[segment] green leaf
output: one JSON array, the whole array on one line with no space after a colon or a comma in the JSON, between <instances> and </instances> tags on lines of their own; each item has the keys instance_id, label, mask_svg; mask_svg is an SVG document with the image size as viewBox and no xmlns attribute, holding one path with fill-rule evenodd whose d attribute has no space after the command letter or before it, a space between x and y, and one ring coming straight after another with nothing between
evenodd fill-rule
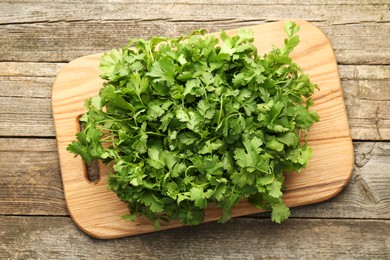
<instances>
[{"instance_id":1,"label":"green leaf","mask_svg":"<svg viewBox=\"0 0 390 260\"><path fill-rule=\"evenodd\" d=\"M164 211L164 208L162 204L157 199L157 198L153 193L149 192L149 193L144 194L142 198L141 199L143 203L147 206L149 206L150 210L155 213L160 213Z\"/></svg>"},{"instance_id":2,"label":"green leaf","mask_svg":"<svg viewBox=\"0 0 390 260\"><path fill-rule=\"evenodd\" d=\"M99 68L102 73L100 76L104 79L109 79L113 78L113 73L115 69L116 64L122 59L122 51L118 49L114 49L109 52L110 53L105 53L102 55L100 63Z\"/></svg>"},{"instance_id":3,"label":"green leaf","mask_svg":"<svg viewBox=\"0 0 390 260\"><path fill-rule=\"evenodd\" d=\"M179 204L183 201L188 200L190 199L189 195L186 193L180 193L176 196L178 196L177 199L177 203Z\"/></svg>"},{"instance_id":4,"label":"green leaf","mask_svg":"<svg viewBox=\"0 0 390 260\"><path fill-rule=\"evenodd\" d=\"M134 142L131 146L134 150L142 154L142 153L146 153L147 149L147 143L148 135L141 133L140 137Z\"/></svg>"},{"instance_id":5,"label":"green leaf","mask_svg":"<svg viewBox=\"0 0 390 260\"><path fill-rule=\"evenodd\" d=\"M229 56L233 54L236 50L232 45L230 41L225 41L221 48L220 53L223 54L227 54Z\"/></svg>"},{"instance_id":6,"label":"green leaf","mask_svg":"<svg viewBox=\"0 0 390 260\"><path fill-rule=\"evenodd\" d=\"M186 169L187 169L187 166L183 163L178 163L176 164L175 164L173 168L170 172L171 173L171 177L174 178L178 177L184 174Z\"/></svg>"},{"instance_id":7,"label":"green leaf","mask_svg":"<svg viewBox=\"0 0 390 260\"><path fill-rule=\"evenodd\" d=\"M289 22L285 23L285 31L289 37L293 36L295 34L299 31L299 27L296 23L292 22Z\"/></svg>"},{"instance_id":8,"label":"green leaf","mask_svg":"<svg viewBox=\"0 0 390 260\"><path fill-rule=\"evenodd\" d=\"M176 72L177 66L170 57L163 57L158 61L153 63L151 71L145 74L147 75L153 78L154 78L154 82L166 81L169 85L173 85L175 81Z\"/></svg>"},{"instance_id":9,"label":"green leaf","mask_svg":"<svg viewBox=\"0 0 390 260\"><path fill-rule=\"evenodd\" d=\"M100 96L102 99L106 104L106 106L108 105L118 109L122 109L128 111L133 111L134 107L129 103L118 93L116 93L114 86L108 85L106 85L100 92Z\"/></svg>"},{"instance_id":10,"label":"green leaf","mask_svg":"<svg viewBox=\"0 0 390 260\"><path fill-rule=\"evenodd\" d=\"M91 104L94 109L100 111L102 108L102 101L100 96L95 96L97 97L93 97L91 100Z\"/></svg>"},{"instance_id":11,"label":"green leaf","mask_svg":"<svg viewBox=\"0 0 390 260\"><path fill-rule=\"evenodd\" d=\"M248 154L247 155L244 149L236 149L234 152L234 157L237 163L240 167L244 168L248 166L248 163L251 159Z\"/></svg>"},{"instance_id":12,"label":"green leaf","mask_svg":"<svg viewBox=\"0 0 390 260\"><path fill-rule=\"evenodd\" d=\"M161 126L160 124L159 129L165 132L168 128L171 121L174 117L174 113L172 112L165 112L167 113L163 114L160 120L161 122Z\"/></svg>"},{"instance_id":13,"label":"green leaf","mask_svg":"<svg viewBox=\"0 0 390 260\"><path fill-rule=\"evenodd\" d=\"M178 194L179 186L175 183L177 182L171 181L173 182L169 182L166 186L168 196L169 196L174 199L176 199L178 195L177 192Z\"/></svg>"},{"instance_id":14,"label":"green leaf","mask_svg":"<svg viewBox=\"0 0 390 260\"><path fill-rule=\"evenodd\" d=\"M262 141L259 139L255 137L254 136L251 140L246 138L244 142L245 150L239 148L234 151L234 157L236 160L237 164L241 167L246 169L247 171L252 172L256 170L261 170L257 165L259 161L260 157L261 148L259 147L262 145Z\"/></svg>"},{"instance_id":15,"label":"green leaf","mask_svg":"<svg viewBox=\"0 0 390 260\"><path fill-rule=\"evenodd\" d=\"M291 53L294 48L299 44L299 37L296 35L294 35L297 30L296 27L290 27L289 30L289 34L290 32L289 38L284 41L284 46L282 49L281 53L285 55Z\"/></svg>"},{"instance_id":16,"label":"green leaf","mask_svg":"<svg viewBox=\"0 0 390 260\"><path fill-rule=\"evenodd\" d=\"M185 65L187 62L187 61L185 57L183 54L181 54L178 59L178 60L181 65Z\"/></svg>"},{"instance_id":17,"label":"green leaf","mask_svg":"<svg viewBox=\"0 0 390 260\"><path fill-rule=\"evenodd\" d=\"M301 105L296 108L296 116L295 121L297 125L297 127L304 129L306 129L310 128L311 125L318 121L318 114L315 112L307 110L304 106Z\"/></svg>"},{"instance_id":18,"label":"green leaf","mask_svg":"<svg viewBox=\"0 0 390 260\"><path fill-rule=\"evenodd\" d=\"M209 139L208 141L206 141L203 147L198 152L199 154L203 154L212 153L223 145L223 142L220 140L216 140L215 142L211 143Z\"/></svg>"},{"instance_id":19,"label":"green leaf","mask_svg":"<svg viewBox=\"0 0 390 260\"><path fill-rule=\"evenodd\" d=\"M233 184L238 185L240 187L244 187L248 182L247 173L246 175L244 171L239 172L235 171L231 176L231 177Z\"/></svg>"},{"instance_id":20,"label":"green leaf","mask_svg":"<svg viewBox=\"0 0 390 260\"><path fill-rule=\"evenodd\" d=\"M211 119L213 118L215 114L215 110L209 102L203 99L201 100L200 100L197 106L198 108L198 110L203 117L207 119Z\"/></svg>"},{"instance_id":21,"label":"green leaf","mask_svg":"<svg viewBox=\"0 0 390 260\"><path fill-rule=\"evenodd\" d=\"M180 210L178 215L180 222L181 223L185 225L198 225L203 222L204 218L204 214L203 210L196 207L191 207L189 208L184 208Z\"/></svg>"},{"instance_id":22,"label":"green leaf","mask_svg":"<svg viewBox=\"0 0 390 260\"><path fill-rule=\"evenodd\" d=\"M201 116L198 113L191 111L188 113L189 118L186 125L188 128L189 129L195 132L198 132L199 130L198 126L201 124L202 120Z\"/></svg>"},{"instance_id":23,"label":"green leaf","mask_svg":"<svg viewBox=\"0 0 390 260\"><path fill-rule=\"evenodd\" d=\"M205 208L207 205L207 200L205 199L205 195L203 189L201 188L196 187L192 187L190 191L190 199L194 201L196 206L200 208Z\"/></svg>"},{"instance_id":24,"label":"green leaf","mask_svg":"<svg viewBox=\"0 0 390 260\"><path fill-rule=\"evenodd\" d=\"M272 137L267 143L267 148L272 149L270 150L279 151L277 152L283 151L284 147L283 143L279 142L273 135Z\"/></svg>"},{"instance_id":25,"label":"green leaf","mask_svg":"<svg viewBox=\"0 0 390 260\"><path fill-rule=\"evenodd\" d=\"M160 106L156 105L152 105L150 106L149 107L148 112L147 112L149 120L154 120L162 116L163 116L165 111Z\"/></svg>"},{"instance_id":26,"label":"green leaf","mask_svg":"<svg viewBox=\"0 0 390 260\"><path fill-rule=\"evenodd\" d=\"M289 132L287 133L282 135L276 138L276 140L288 146L296 146L299 142L299 141L298 137L296 133Z\"/></svg>"},{"instance_id":27,"label":"green leaf","mask_svg":"<svg viewBox=\"0 0 390 260\"><path fill-rule=\"evenodd\" d=\"M272 211L271 218L272 216L272 221L279 224L283 221L287 219L290 215L290 211L288 207L287 207L283 204L279 204L272 206Z\"/></svg>"},{"instance_id":28,"label":"green leaf","mask_svg":"<svg viewBox=\"0 0 390 260\"><path fill-rule=\"evenodd\" d=\"M149 158L148 163L149 165L156 169L163 169L165 165L161 159L160 156L160 149L154 146L152 146L152 147L148 149L148 154Z\"/></svg>"},{"instance_id":29,"label":"green leaf","mask_svg":"<svg viewBox=\"0 0 390 260\"><path fill-rule=\"evenodd\" d=\"M78 142L74 141L72 141L72 143L68 145L67 150L68 151L77 155L80 155L87 164L91 163L92 159L91 156L88 151L88 147L84 146Z\"/></svg>"},{"instance_id":30,"label":"green leaf","mask_svg":"<svg viewBox=\"0 0 390 260\"><path fill-rule=\"evenodd\" d=\"M267 175L266 175L262 177L258 177L256 180L256 185L259 190L259 186L264 186L270 184L272 184L274 182L275 178L273 174L269 174Z\"/></svg>"},{"instance_id":31,"label":"green leaf","mask_svg":"<svg viewBox=\"0 0 390 260\"><path fill-rule=\"evenodd\" d=\"M274 198L280 198L282 195L281 189L282 187L282 183L279 183L281 182L275 180L275 181L268 185L267 186L267 190L269 190L269 195Z\"/></svg>"},{"instance_id":32,"label":"green leaf","mask_svg":"<svg viewBox=\"0 0 390 260\"><path fill-rule=\"evenodd\" d=\"M240 29L238 33L238 38L239 38L236 44L239 44L247 42L253 42L254 40L254 32L251 30Z\"/></svg>"},{"instance_id":33,"label":"green leaf","mask_svg":"<svg viewBox=\"0 0 390 260\"><path fill-rule=\"evenodd\" d=\"M190 121L190 117L189 117L188 113L181 109L177 109L176 112L176 116L179 121L184 122L188 122Z\"/></svg>"},{"instance_id":34,"label":"green leaf","mask_svg":"<svg viewBox=\"0 0 390 260\"><path fill-rule=\"evenodd\" d=\"M149 83L149 81L147 77L141 77L141 75L137 72L132 74L131 74L129 83L127 85L131 92L134 92L139 98L142 93L146 93L148 89Z\"/></svg>"},{"instance_id":35,"label":"green leaf","mask_svg":"<svg viewBox=\"0 0 390 260\"><path fill-rule=\"evenodd\" d=\"M198 142L198 139L194 133L192 132L185 132L180 134L179 134L178 138L180 141L181 142L186 145L190 145L196 142L197 140Z\"/></svg>"},{"instance_id":36,"label":"green leaf","mask_svg":"<svg viewBox=\"0 0 390 260\"><path fill-rule=\"evenodd\" d=\"M306 145L304 145L300 151L299 155L297 159L298 162L303 165L306 165L309 159L311 158L312 154L312 149L310 148Z\"/></svg>"},{"instance_id":37,"label":"green leaf","mask_svg":"<svg viewBox=\"0 0 390 260\"><path fill-rule=\"evenodd\" d=\"M161 158L164 163L164 164L170 171L173 170L174 165L177 163L176 153L174 152L172 152L165 150L161 153Z\"/></svg>"}]
</instances>

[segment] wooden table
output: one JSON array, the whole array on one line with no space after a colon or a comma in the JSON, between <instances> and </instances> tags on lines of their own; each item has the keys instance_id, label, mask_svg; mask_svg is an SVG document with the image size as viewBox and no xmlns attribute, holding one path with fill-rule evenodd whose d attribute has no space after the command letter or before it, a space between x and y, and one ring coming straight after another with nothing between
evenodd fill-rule
<instances>
[{"instance_id":1,"label":"wooden table","mask_svg":"<svg viewBox=\"0 0 390 260\"><path fill-rule=\"evenodd\" d=\"M168 1L102 1L1 0L0 5L0 243L0 259L230 259L289 258L352 259L390 259L390 5L388 0L347 0L303 1L281 0L272 1L260 0L190 0ZM51 107L51 89L55 76L68 61L84 55L100 52L124 45L131 37L149 37L153 35L174 36L187 33L194 29L205 28L209 31L235 28L289 18L301 18L312 22L324 31L333 45L338 63L355 151L355 165L352 178L346 188L337 196L325 202L293 209L291 218L281 225L272 224L267 213L235 219L224 225L212 223L114 240L100 240L89 237L77 228L70 218L66 209L62 187Z\"/></svg>"}]
</instances>

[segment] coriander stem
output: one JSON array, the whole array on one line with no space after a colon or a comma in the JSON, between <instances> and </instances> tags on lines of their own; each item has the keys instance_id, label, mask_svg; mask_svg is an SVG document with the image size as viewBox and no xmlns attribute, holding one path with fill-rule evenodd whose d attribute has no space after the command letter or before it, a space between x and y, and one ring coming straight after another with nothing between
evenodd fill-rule
<instances>
[{"instance_id":1,"label":"coriander stem","mask_svg":"<svg viewBox=\"0 0 390 260\"><path fill-rule=\"evenodd\" d=\"M218 119L218 125L220 125L221 118L223 110L223 95L221 95L220 106L219 114ZM217 129L219 128L218 126Z\"/></svg>"},{"instance_id":2,"label":"coriander stem","mask_svg":"<svg viewBox=\"0 0 390 260\"><path fill-rule=\"evenodd\" d=\"M228 116L224 119L225 121L229 118L233 116L238 116L236 115L241 116L241 113L237 112L239 113L235 113ZM216 131L221 127L223 122L222 122L217 126Z\"/></svg>"}]
</instances>

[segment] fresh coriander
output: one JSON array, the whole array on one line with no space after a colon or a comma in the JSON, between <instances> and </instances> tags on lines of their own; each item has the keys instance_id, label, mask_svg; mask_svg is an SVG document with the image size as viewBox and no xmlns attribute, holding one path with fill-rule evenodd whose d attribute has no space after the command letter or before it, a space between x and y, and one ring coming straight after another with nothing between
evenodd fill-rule
<instances>
[{"instance_id":1,"label":"fresh coriander","mask_svg":"<svg viewBox=\"0 0 390 260\"><path fill-rule=\"evenodd\" d=\"M205 36L205 31L194 31L191 35L178 38L153 37L149 40L135 39L122 49L115 49L103 55L100 64L101 78L106 80L98 96L86 100L85 105L87 112L80 118L85 127L68 147L68 151L81 156L88 164L93 160L101 160L112 165L112 171L109 176L109 189L115 192L121 200L128 203L130 213L123 218L132 220L141 215L148 217L158 228L160 221L178 219L183 224L197 225L204 220L204 211L210 203L214 203L224 211L219 222L229 221L232 207L245 198L256 207L272 211L272 220L278 224L291 214L282 199L284 173L303 170L312 154L305 137L312 124L318 121L317 113L309 109L313 102L311 97L316 87L288 55L299 42L298 27L295 23L287 23L285 29L287 36L282 47L260 56L253 43L253 31L241 30L234 37L221 32L219 40L213 36Z\"/></svg>"}]
</instances>

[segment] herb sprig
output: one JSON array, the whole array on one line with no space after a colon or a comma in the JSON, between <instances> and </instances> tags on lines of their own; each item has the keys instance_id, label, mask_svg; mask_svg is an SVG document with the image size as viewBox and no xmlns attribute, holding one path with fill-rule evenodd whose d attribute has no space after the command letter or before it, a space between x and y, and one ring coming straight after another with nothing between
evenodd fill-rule
<instances>
[{"instance_id":1,"label":"herb sprig","mask_svg":"<svg viewBox=\"0 0 390 260\"><path fill-rule=\"evenodd\" d=\"M88 164L93 160L101 160L112 165L112 171L109 176L109 189L116 193L120 199L129 204L129 214L123 217L132 220L141 215L151 219L158 228L160 221L178 219L183 224L195 225L204 221L204 211L211 202L223 210L219 222L225 222L231 218L231 209L244 198L257 207L272 211L272 220L278 224L291 214L282 199L284 173L294 171L298 172L306 166L312 154L304 136L313 124L319 120L317 113L309 109L313 103L311 97L316 87L288 55L300 41L297 35L299 28L295 23L286 23L285 28L287 36L282 47L260 56L253 42L253 31L241 29L236 36L229 36L222 30L219 41L215 36L205 36L205 30L194 31L191 35L175 38L154 37L148 40L135 39L122 49L115 49L103 55L100 62L101 78L106 80L98 96L86 100L85 107L87 111L81 118L84 128L77 135L77 139L68 146L67 150L81 156Z\"/></svg>"}]
</instances>

